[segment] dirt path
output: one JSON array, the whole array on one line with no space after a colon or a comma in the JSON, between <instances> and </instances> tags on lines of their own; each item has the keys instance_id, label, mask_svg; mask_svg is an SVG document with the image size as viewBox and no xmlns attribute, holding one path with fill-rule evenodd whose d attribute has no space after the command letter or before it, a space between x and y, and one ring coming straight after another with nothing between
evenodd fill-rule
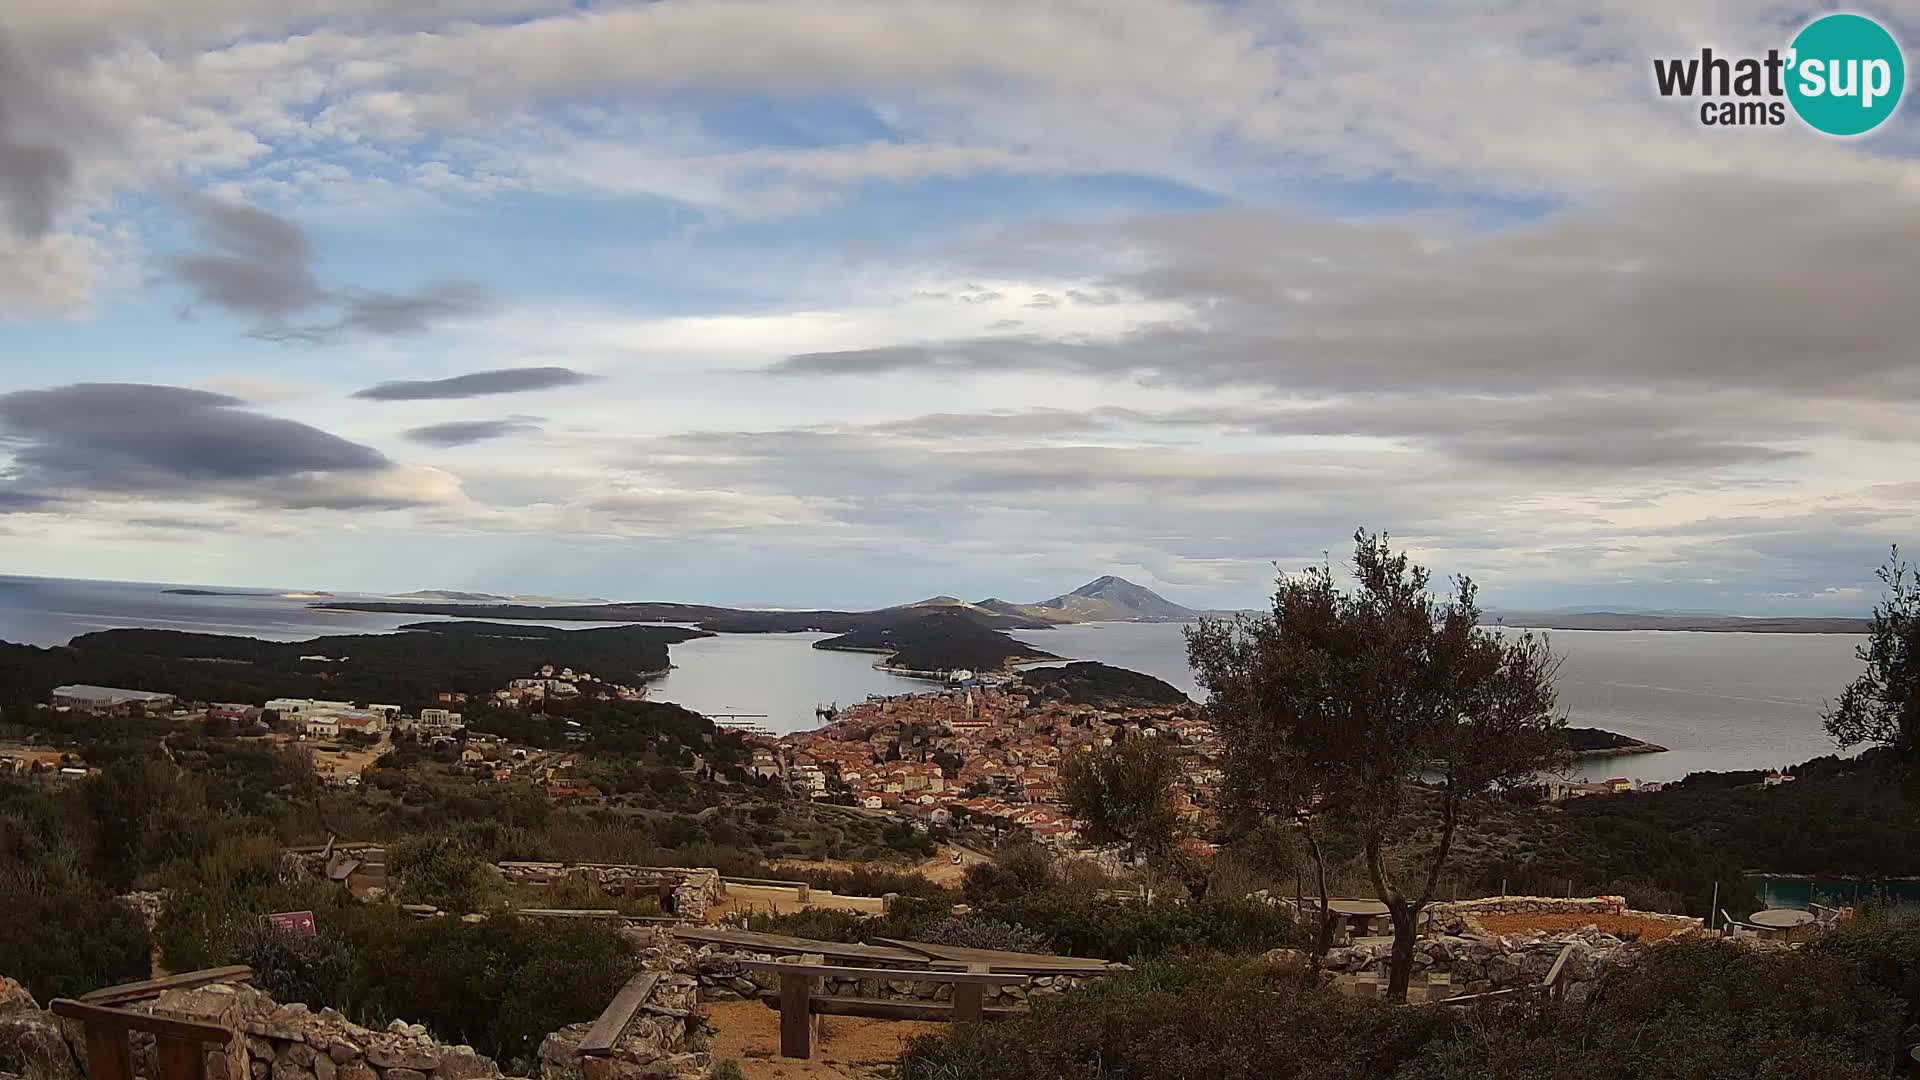
<instances>
[{"instance_id":1,"label":"dirt path","mask_svg":"<svg viewBox=\"0 0 1920 1080\"><path fill-rule=\"evenodd\" d=\"M713 1029L710 1051L715 1061L734 1060L748 1080L874 1080L889 1075L905 1041L917 1035L939 1033L946 1025L907 1021L889 1021L822 1016L813 1059L805 1061L779 1058L778 1014L759 1002L712 1002L705 1007Z\"/></svg>"}]
</instances>

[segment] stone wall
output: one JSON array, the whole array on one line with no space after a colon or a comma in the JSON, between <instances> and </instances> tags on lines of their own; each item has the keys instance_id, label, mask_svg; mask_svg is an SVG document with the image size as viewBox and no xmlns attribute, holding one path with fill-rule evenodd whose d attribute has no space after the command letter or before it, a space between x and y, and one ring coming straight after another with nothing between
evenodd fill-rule
<instances>
[{"instance_id":1,"label":"stone wall","mask_svg":"<svg viewBox=\"0 0 1920 1080\"><path fill-rule=\"evenodd\" d=\"M359 1026L329 1007L315 1011L302 1004L280 1004L262 990L243 984L214 984L193 989L167 991L154 1000L127 1007L139 1011L222 1026L240 1035L227 1048L207 1048L207 1080L507 1080L498 1063L467 1046L442 1044L430 1037L424 1026L397 1020L381 1031ZM638 946L643 966L661 977L609 1055L582 1057L578 1048L592 1021L570 1025L546 1036L539 1049L540 1073L548 1080L584 1075L585 1080L688 1080L705 1075L711 1063L706 1054L689 1051L703 1023L698 1006L699 992L688 949L655 929L623 931ZM84 1075L86 1046L82 1026L44 1012L20 985L0 976L0 1065L39 1079ZM153 1038L136 1033L132 1043L137 1074L157 1077Z\"/></svg>"},{"instance_id":2,"label":"stone wall","mask_svg":"<svg viewBox=\"0 0 1920 1080\"><path fill-rule=\"evenodd\" d=\"M578 883L589 889L613 895L633 895L657 887L666 891L673 914L695 921L703 919L707 910L725 893L718 871L711 868L655 867L624 864L575 864L556 862L504 862L495 865L504 880L511 884L539 886L553 884Z\"/></svg>"},{"instance_id":3,"label":"stone wall","mask_svg":"<svg viewBox=\"0 0 1920 1080\"><path fill-rule=\"evenodd\" d=\"M1426 911L1432 929L1455 935L1481 935L1487 933L1477 920L1480 916L1514 914L1629 916L1636 921L1671 923L1683 929L1703 926L1699 918L1628 909L1624 897L1608 896L1565 898L1518 896L1502 896L1431 904Z\"/></svg>"},{"instance_id":4,"label":"stone wall","mask_svg":"<svg viewBox=\"0 0 1920 1080\"><path fill-rule=\"evenodd\" d=\"M1541 984L1564 948L1573 947L1563 972L1567 985L1567 999L1576 1003L1585 999L1593 983L1612 967L1630 964L1648 948L1592 928L1572 932L1518 936L1465 936L1445 934L1420 939L1415 947L1413 979L1417 984L1437 975L1449 976L1454 994L1472 994ZM1392 949L1391 942L1381 942L1331 949L1326 958L1326 969L1340 973L1386 977Z\"/></svg>"},{"instance_id":5,"label":"stone wall","mask_svg":"<svg viewBox=\"0 0 1920 1080\"><path fill-rule=\"evenodd\" d=\"M778 973L748 970L742 960L821 964L828 961L819 954L779 954L755 952L705 945L692 955L692 968L698 979L700 1001L750 999L778 990ZM911 977L915 970L925 970L924 966L862 961L854 967L900 971L900 978L822 979L821 990L823 994L882 1000L927 1001L943 1002L951 1000L952 985L914 981ZM986 987L985 1004L1011 1007L1033 998L1062 993L1098 980L1105 975L1034 976L1027 986Z\"/></svg>"}]
</instances>

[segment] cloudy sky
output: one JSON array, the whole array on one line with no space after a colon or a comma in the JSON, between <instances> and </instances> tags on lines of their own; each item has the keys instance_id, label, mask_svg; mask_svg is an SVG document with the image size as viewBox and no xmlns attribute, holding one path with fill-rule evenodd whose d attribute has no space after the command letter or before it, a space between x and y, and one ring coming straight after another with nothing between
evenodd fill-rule
<instances>
[{"instance_id":1,"label":"cloudy sky","mask_svg":"<svg viewBox=\"0 0 1920 1080\"><path fill-rule=\"evenodd\" d=\"M1257 604L1273 574L1340 551L1357 525L1391 531L1438 571L1473 573L1502 607L1585 605L1804 614L1862 611L1889 543L1920 542L1920 112L1912 101L1871 136L1837 141L1800 126L1715 130L1652 90L1651 58L1783 46L1818 8L1747 0L1472 2L733 0L96 0L6 5L0 37L0 572L376 591L437 587L738 603L871 605L943 593L1031 600L1116 572L1195 605ZM1860 9L1920 42L1920 3Z\"/></svg>"}]
</instances>

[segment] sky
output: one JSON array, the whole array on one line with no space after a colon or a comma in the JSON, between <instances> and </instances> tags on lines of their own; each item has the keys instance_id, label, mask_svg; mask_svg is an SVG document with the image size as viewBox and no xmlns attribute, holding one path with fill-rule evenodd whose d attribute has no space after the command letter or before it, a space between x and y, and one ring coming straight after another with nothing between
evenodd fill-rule
<instances>
[{"instance_id":1,"label":"sky","mask_svg":"<svg viewBox=\"0 0 1920 1080\"><path fill-rule=\"evenodd\" d=\"M1356 529L1384 530L1439 575L1472 574L1488 604L1805 615L1865 613L1890 545L1920 539L1920 104L1849 140L1803 126L1702 127L1694 104L1656 95L1652 59L1782 48L1822 7L1751 0L1320 2L761 0L96 0L5 6L0 22L0 570L15 574L372 591L434 589L787 606L881 606L939 593L1033 601L1115 573L1195 607L1258 606L1280 571L1341 557ZM1920 2L1857 9L1920 42Z\"/></svg>"}]
</instances>

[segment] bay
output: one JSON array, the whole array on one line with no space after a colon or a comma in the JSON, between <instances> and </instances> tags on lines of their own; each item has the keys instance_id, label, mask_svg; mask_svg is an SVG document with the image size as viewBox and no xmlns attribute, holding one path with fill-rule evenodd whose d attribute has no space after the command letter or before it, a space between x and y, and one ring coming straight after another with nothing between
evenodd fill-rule
<instances>
[{"instance_id":1,"label":"bay","mask_svg":"<svg viewBox=\"0 0 1920 1080\"><path fill-rule=\"evenodd\" d=\"M1542 631L1562 661L1556 677L1560 706L1568 712L1570 726L1602 728L1668 748L1666 753L1586 757L1573 770L1575 779L1676 780L1692 772L1778 768L1837 751L1822 729L1821 712L1862 669L1854 653L1864 639L1862 635L1657 631L1554 631ZM1018 637L1048 651L1075 659L1096 660L1154 675L1198 698L1200 691L1186 665L1182 623L1105 623L1016 632Z\"/></svg>"},{"instance_id":2,"label":"bay","mask_svg":"<svg viewBox=\"0 0 1920 1080\"><path fill-rule=\"evenodd\" d=\"M1571 724L1611 730L1670 748L1666 753L1585 758L1574 774L1583 779L1675 780L1693 771L1776 768L1835 751L1821 729L1821 712L1859 671L1859 636L1648 631L1551 631L1550 642L1563 659L1556 684ZM310 595L289 591L0 576L0 640L47 646L63 644L77 634L118 627L144 627L294 640L329 634L383 632L433 616L317 610ZM872 655L811 649L819 634L725 634L672 646L673 672L650 685L650 695L712 715L739 714L778 733L813 727L816 706L856 702L871 694L924 693L932 684L874 671ZM1095 660L1155 675L1197 698L1201 694L1187 665L1181 623L1104 623L1017 632L1016 637L1065 658ZM223 595L183 595L167 589L198 588ZM560 626L607 625L554 622Z\"/></svg>"}]
</instances>

